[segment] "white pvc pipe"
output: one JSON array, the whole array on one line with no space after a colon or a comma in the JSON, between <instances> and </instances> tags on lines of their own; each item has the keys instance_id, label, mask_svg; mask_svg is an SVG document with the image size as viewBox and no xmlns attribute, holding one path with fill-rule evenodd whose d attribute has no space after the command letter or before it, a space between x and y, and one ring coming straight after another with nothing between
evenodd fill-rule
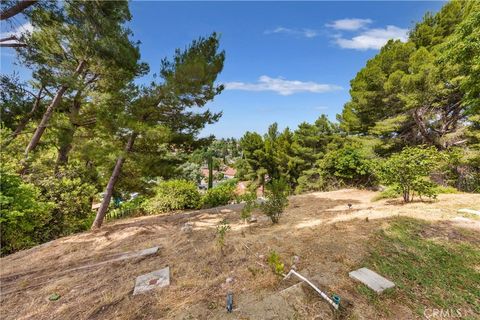
<instances>
[{"instance_id":1,"label":"white pvc pipe","mask_svg":"<svg viewBox=\"0 0 480 320\"><path fill-rule=\"evenodd\" d=\"M325 293L320 290L312 283L307 279L292 269L288 273L285 277L284 279L288 278L291 274L293 274L308 284L316 291L328 302L338 311L339 305L329 298Z\"/></svg>"}]
</instances>

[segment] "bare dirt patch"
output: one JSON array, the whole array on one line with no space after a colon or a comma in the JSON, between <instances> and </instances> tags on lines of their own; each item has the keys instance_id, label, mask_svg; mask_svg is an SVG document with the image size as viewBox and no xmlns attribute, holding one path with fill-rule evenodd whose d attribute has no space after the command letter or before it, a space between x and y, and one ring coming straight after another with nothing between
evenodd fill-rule
<instances>
[{"instance_id":1,"label":"bare dirt patch","mask_svg":"<svg viewBox=\"0 0 480 320\"><path fill-rule=\"evenodd\" d=\"M451 241L467 241L477 244L480 221L472 219L468 222L455 220L458 208L478 209L480 196L472 194L441 195L438 201L427 203L419 202L401 205L386 201L371 202L374 192L358 190L342 190L334 192L316 193L292 197L289 207L276 226L257 211L258 223L245 225L238 214L242 205L163 216L142 217L109 223L99 231L79 234L64 238L2 258L0 274L1 303L0 310L3 319L287 319L314 319L348 318L370 319L386 317L355 289L359 285L348 277L348 272L359 266L368 251L368 241L375 232L389 225L391 218L399 215L439 222L439 228L422 230L424 237L441 237ZM347 310L340 314L333 312L327 303L309 289L301 286L301 291L279 293L300 281L293 280L283 281L270 270L265 258L274 249L281 257L287 272L293 263L294 256L300 257L296 269L329 294L335 293L341 296ZM132 296L136 276L170 266L171 286L144 294ZM136 251L155 246L160 246L159 254L68 272L64 271L90 263L100 262L129 251ZM226 235L225 255L221 254L216 242L215 225L224 218L228 220L232 228ZM393 301L388 303L394 312L390 314L392 319L409 319L417 317L412 310L398 306ZM234 313L226 314L225 298L228 291L234 292ZM182 232L181 227L188 221L194 227L191 234ZM47 297L56 292L62 297L56 301L49 301ZM472 231L464 231L456 226L468 227ZM234 282L225 283L230 276Z\"/></svg>"}]
</instances>

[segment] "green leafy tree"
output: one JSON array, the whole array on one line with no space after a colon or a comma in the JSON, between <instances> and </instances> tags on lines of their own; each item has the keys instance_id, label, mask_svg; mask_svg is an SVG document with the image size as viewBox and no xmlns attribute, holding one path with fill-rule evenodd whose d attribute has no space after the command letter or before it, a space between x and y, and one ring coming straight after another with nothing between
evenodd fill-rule
<instances>
[{"instance_id":1,"label":"green leafy tree","mask_svg":"<svg viewBox=\"0 0 480 320\"><path fill-rule=\"evenodd\" d=\"M440 155L434 147L425 148L415 147L406 147L401 152L394 154L383 163L380 174L383 182L395 188L401 192L404 202L408 202L412 201L415 194L419 196L424 195L430 197L436 197L435 185L430 179L430 175L435 169L439 162Z\"/></svg>"},{"instance_id":2,"label":"green leafy tree","mask_svg":"<svg viewBox=\"0 0 480 320\"><path fill-rule=\"evenodd\" d=\"M172 60L163 59L160 73L163 83L153 83L151 87L140 89L131 89L106 102L111 105L113 104L122 109L115 113L115 118L105 115L106 120L114 124L109 127L113 129L113 135L125 144L123 152L118 155L111 175L106 187L106 191L92 228L99 228L102 223L127 156L131 154L134 149L134 142L137 141L137 156L148 155L158 151L160 146L166 144L172 150L194 150L199 144L196 137L201 129L207 124L216 122L222 114L212 113L208 110L203 112L191 111L192 106L200 108L210 101L223 90L223 86L214 84L217 76L223 68L224 52L218 52L219 41L216 33L207 38L200 38L183 51L177 50ZM155 163L151 161L150 168Z\"/></svg>"},{"instance_id":3,"label":"green leafy tree","mask_svg":"<svg viewBox=\"0 0 480 320\"><path fill-rule=\"evenodd\" d=\"M34 88L34 92L30 91L27 84L20 81L18 75L15 74L11 76L3 75L0 76L0 102L2 118L2 122L5 127L10 128L12 132L2 143L3 146L7 145L20 134L32 119L37 119L41 113L43 109L42 101L46 95L45 87Z\"/></svg>"},{"instance_id":4,"label":"green leafy tree","mask_svg":"<svg viewBox=\"0 0 480 320\"><path fill-rule=\"evenodd\" d=\"M238 164L243 172L243 176L240 178L245 178L252 181L255 181L256 184L264 187L267 173L268 173L267 169L265 168L266 164L266 156L264 148L264 142L261 135L255 132L248 132L248 130L240 140L240 144L243 154L242 161L238 163Z\"/></svg>"},{"instance_id":5,"label":"green leafy tree","mask_svg":"<svg viewBox=\"0 0 480 320\"><path fill-rule=\"evenodd\" d=\"M18 1L6 0L1 2L0 10L0 20L4 20L12 18L21 13L24 13L29 10L30 7L38 2L37 0L22 0Z\"/></svg>"},{"instance_id":6,"label":"green leafy tree","mask_svg":"<svg viewBox=\"0 0 480 320\"><path fill-rule=\"evenodd\" d=\"M123 26L131 18L127 1L104 2L92 1L73 1L49 8L42 6L36 6L30 15L31 22L34 27L33 32L25 37L26 46L18 49L22 62L33 69L34 77L41 83L48 83L56 92L46 108L40 121L25 151L26 155L36 148L42 136L54 113L59 107L65 94L77 90L76 96L80 95L86 85L96 82L98 87L109 87L111 83L119 83L111 80L129 79L140 71L137 62L139 55L138 48L132 44L128 38L130 31ZM75 117L79 113L71 109L71 117ZM73 108L78 107L78 102L73 104Z\"/></svg>"},{"instance_id":7,"label":"green leafy tree","mask_svg":"<svg viewBox=\"0 0 480 320\"><path fill-rule=\"evenodd\" d=\"M441 58L445 51L445 43L454 36L456 30L461 23L478 12L478 3L462 1L450 1L435 15L427 14L421 22L416 25L410 33L408 42L389 41L374 58L370 60L351 82L351 101L346 104L342 113L338 118L343 129L351 133L373 134L387 141L390 145L392 152L404 146L424 144L433 145L440 149L445 149L450 146L464 143L465 120L471 105L463 102L465 92L462 88L463 78L461 68L450 60Z\"/></svg>"},{"instance_id":8,"label":"green leafy tree","mask_svg":"<svg viewBox=\"0 0 480 320\"><path fill-rule=\"evenodd\" d=\"M52 211L51 217L48 221L48 225L44 228L42 236L42 242L71 234L77 232L83 231L88 229L93 217L93 213L91 208L93 199L98 190L86 179L82 180L79 172L72 168L64 168L54 176L47 176L36 182L42 193L42 198L51 203L55 203L55 207Z\"/></svg>"},{"instance_id":9,"label":"green leafy tree","mask_svg":"<svg viewBox=\"0 0 480 320\"><path fill-rule=\"evenodd\" d=\"M480 76L479 65L480 49L478 44L480 43L480 3L472 1L468 3L471 7L469 11L470 13L455 29L455 31L442 48L442 53L441 60L447 63L455 64L459 68L460 78L460 89L464 92L465 96L463 103L468 107L467 114L472 115L479 114L480 106Z\"/></svg>"}]
</instances>

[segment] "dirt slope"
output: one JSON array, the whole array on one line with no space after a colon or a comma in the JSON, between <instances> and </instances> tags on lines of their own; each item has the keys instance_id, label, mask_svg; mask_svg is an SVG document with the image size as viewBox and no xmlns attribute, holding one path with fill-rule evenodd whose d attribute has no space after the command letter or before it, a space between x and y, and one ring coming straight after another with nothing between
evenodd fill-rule
<instances>
[{"instance_id":1,"label":"dirt slope","mask_svg":"<svg viewBox=\"0 0 480 320\"><path fill-rule=\"evenodd\" d=\"M67 237L0 259L1 302L0 314L3 319L329 319L334 317L332 309L308 288L298 286L282 291L300 281L292 280L283 281L272 273L266 262L266 257L271 250L278 252L289 270L295 256L301 257L296 269L330 294L339 294L347 307L339 318L372 319L383 317L354 288L358 285L348 277L348 272L359 266L368 249L367 241L375 231L385 227L393 216L401 215L442 222L450 227L466 227L480 230L480 220L469 217L458 218L457 209L462 208L480 209L480 196L471 194L441 195L438 201L431 203L415 203L404 205L395 200L371 202L374 192L355 190L343 190L291 197L289 207L277 225L273 225L258 212L258 223L246 225L239 218L240 205L168 216L154 216L123 220L108 224L98 232L88 232ZM132 296L135 277L167 266L171 268L171 283L169 287L138 296ZM67 271L75 268L107 260L127 251L140 250L160 245L159 253L153 256L114 262L95 267ZM233 229L226 236L227 247L222 257L217 245L215 228L218 222L226 217ZM417 317L411 311L392 301L389 306L397 319L409 319ZM232 314L225 313L225 297L228 290L234 293L235 309ZM193 232L189 234L180 231L185 222L193 222ZM58 301L47 300L52 293L61 294ZM233 283L226 284L227 277L233 277Z\"/></svg>"}]
</instances>

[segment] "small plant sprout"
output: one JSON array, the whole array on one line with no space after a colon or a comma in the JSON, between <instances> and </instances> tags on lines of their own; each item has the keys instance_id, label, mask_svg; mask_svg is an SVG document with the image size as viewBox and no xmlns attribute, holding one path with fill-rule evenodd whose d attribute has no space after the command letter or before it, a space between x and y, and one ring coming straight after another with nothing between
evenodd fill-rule
<instances>
[{"instance_id":1,"label":"small plant sprout","mask_svg":"<svg viewBox=\"0 0 480 320\"><path fill-rule=\"evenodd\" d=\"M256 201L255 203L256 197L255 196L251 197L250 196L246 199L244 207L242 208L240 216L244 221L246 224L247 220L251 217L252 212L257 206Z\"/></svg>"},{"instance_id":2,"label":"small plant sprout","mask_svg":"<svg viewBox=\"0 0 480 320\"><path fill-rule=\"evenodd\" d=\"M269 254L267 261L272 270L276 275L283 276L284 274L284 263L281 262L281 258L279 254L276 251L272 250Z\"/></svg>"},{"instance_id":3,"label":"small plant sprout","mask_svg":"<svg viewBox=\"0 0 480 320\"><path fill-rule=\"evenodd\" d=\"M231 228L228 221L226 219L222 219L217 226L216 233L217 231L217 242L220 248L222 255L224 254L223 247L224 249L225 243L225 236L226 234Z\"/></svg>"}]
</instances>

